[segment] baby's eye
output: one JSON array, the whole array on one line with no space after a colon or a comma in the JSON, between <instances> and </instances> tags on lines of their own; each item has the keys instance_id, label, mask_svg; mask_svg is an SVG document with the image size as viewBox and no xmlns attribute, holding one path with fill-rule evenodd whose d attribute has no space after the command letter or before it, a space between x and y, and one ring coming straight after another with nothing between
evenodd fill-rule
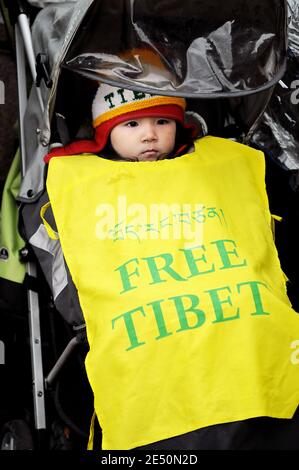
<instances>
[{"instance_id":1,"label":"baby's eye","mask_svg":"<svg viewBox=\"0 0 299 470\"><path fill-rule=\"evenodd\" d=\"M161 118L157 120L157 124L162 125L164 125L170 123L170 120L169 119Z\"/></svg>"},{"instance_id":2,"label":"baby's eye","mask_svg":"<svg viewBox=\"0 0 299 470\"><path fill-rule=\"evenodd\" d=\"M125 126L130 127L136 127L138 126L138 122L136 121L127 121L129 122L125 123Z\"/></svg>"}]
</instances>

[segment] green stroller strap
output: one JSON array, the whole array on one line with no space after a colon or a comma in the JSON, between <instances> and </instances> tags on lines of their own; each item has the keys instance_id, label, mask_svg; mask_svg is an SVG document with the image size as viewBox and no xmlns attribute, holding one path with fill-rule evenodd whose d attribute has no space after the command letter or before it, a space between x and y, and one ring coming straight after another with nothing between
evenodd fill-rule
<instances>
[{"instance_id":1,"label":"green stroller strap","mask_svg":"<svg viewBox=\"0 0 299 470\"><path fill-rule=\"evenodd\" d=\"M16 198L21 184L20 161L20 152L18 150L14 158L6 180L3 192L2 199L0 217L0 277L13 282L23 283L25 275L25 265L20 262L19 257L19 250L24 247L24 241L21 237L18 231L18 207L16 202Z\"/></svg>"}]
</instances>

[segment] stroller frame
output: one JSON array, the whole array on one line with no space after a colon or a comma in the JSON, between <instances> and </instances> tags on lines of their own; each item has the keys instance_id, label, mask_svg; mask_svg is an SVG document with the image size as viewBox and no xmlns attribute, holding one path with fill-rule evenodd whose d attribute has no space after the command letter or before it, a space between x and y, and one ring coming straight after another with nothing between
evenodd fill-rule
<instances>
[{"instance_id":1,"label":"stroller frame","mask_svg":"<svg viewBox=\"0 0 299 470\"><path fill-rule=\"evenodd\" d=\"M28 17L22 8L22 4L19 4L19 11L14 11L12 19L16 21L15 26L15 40L17 64L18 91L19 103L19 120L21 151L21 174L24 175L26 170L26 166L24 142L25 142L24 121L25 112L27 104L27 91L26 68L25 54L26 54L34 83L36 79L35 62L33 48L30 32ZM46 428L46 418L45 409L43 367L41 343L40 316L38 294L29 288L28 291L28 302L30 333L30 345L32 365L32 378L35 426L38 431ZM36 278L36 266L34 261L26 261L26 268L27 275L34 279ZM41 99L39 99L41 106L43 106ZM38 89L38 95L40 98L40 92Z\"/></svg>"}]
</instances>

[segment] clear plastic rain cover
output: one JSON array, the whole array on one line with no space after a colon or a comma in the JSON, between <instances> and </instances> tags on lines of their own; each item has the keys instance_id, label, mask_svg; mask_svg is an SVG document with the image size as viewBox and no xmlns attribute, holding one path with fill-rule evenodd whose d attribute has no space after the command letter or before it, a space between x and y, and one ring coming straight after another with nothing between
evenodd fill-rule
<instances>
[{"instance_id":1,"label":"clear plastic rain cover","mask_svg":"<svg viewBox=\"0 0 299 470\"><path fill-rule=\"evenodd\" d=\"M63 66L89 77L109 83L161 94L173 94L193 98L211 98L229 96L243 96L271 87L281 78L285 70L287 13L285 0L214 0L210 2L206 0L98 0L92 4L71 46Z\"/></svg>"},{"instance_id":2,"label":"clear plastic rain cover","mask_svg":"<svg viewBox=\"0 0 299 470\"><path fill-rule=\"evenodd\" d=\"M299 170L299 0L288 0L289 17L288 28L289 45L287 55L287 70L281 81L275 87L274 92L263 116L259 126L253 135L252 142L275 158L279 160L284 167L290 170ZM299 177L296 182L294 178L295 189L299 189Z\"/></svg>"}]
</instances>

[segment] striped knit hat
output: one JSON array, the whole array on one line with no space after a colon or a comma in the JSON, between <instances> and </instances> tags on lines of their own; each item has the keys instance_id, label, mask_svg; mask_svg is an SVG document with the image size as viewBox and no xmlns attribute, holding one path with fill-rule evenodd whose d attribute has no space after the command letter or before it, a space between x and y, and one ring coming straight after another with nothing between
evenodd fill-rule
<instances>
[{"instance_id":1,"label":"striped knit hat","mask_svg":"<svg viewBox=\"0 0 299 470\"><path fill-rule=\"evenodd\" d=\"M92 107L93 125L96 129L100 126L106 126L109 121L110 130L119 123L128 120L148 116L160 117L165 117L177 120L183 124L184 120L184 112L186 105L186 101L182 98L166 96L153 95L139 91L130 90L105 84L99 85L99 87L94 99Z\"/></svg>"},{"instance_id":2,"label":"striped knit hat","mask_svg":"<svg viewBox=\"0 0 299 470\"><path fill-rule=\"evenodd\" d=\"M144 117L161 117L173 119L182 124L183 127L190 128L184 122L186 103L184 98L156 95L113 86L106 84L100 84L92 104L92 112L93 126L95 129L94 141L83 140L74 142L66 146L53 149L44 159L47 163L52 156L73 155L83 153L98 153L106 146L110 133L114 127L124 121L136 119Z\"/></svg>"}]
</instances>

